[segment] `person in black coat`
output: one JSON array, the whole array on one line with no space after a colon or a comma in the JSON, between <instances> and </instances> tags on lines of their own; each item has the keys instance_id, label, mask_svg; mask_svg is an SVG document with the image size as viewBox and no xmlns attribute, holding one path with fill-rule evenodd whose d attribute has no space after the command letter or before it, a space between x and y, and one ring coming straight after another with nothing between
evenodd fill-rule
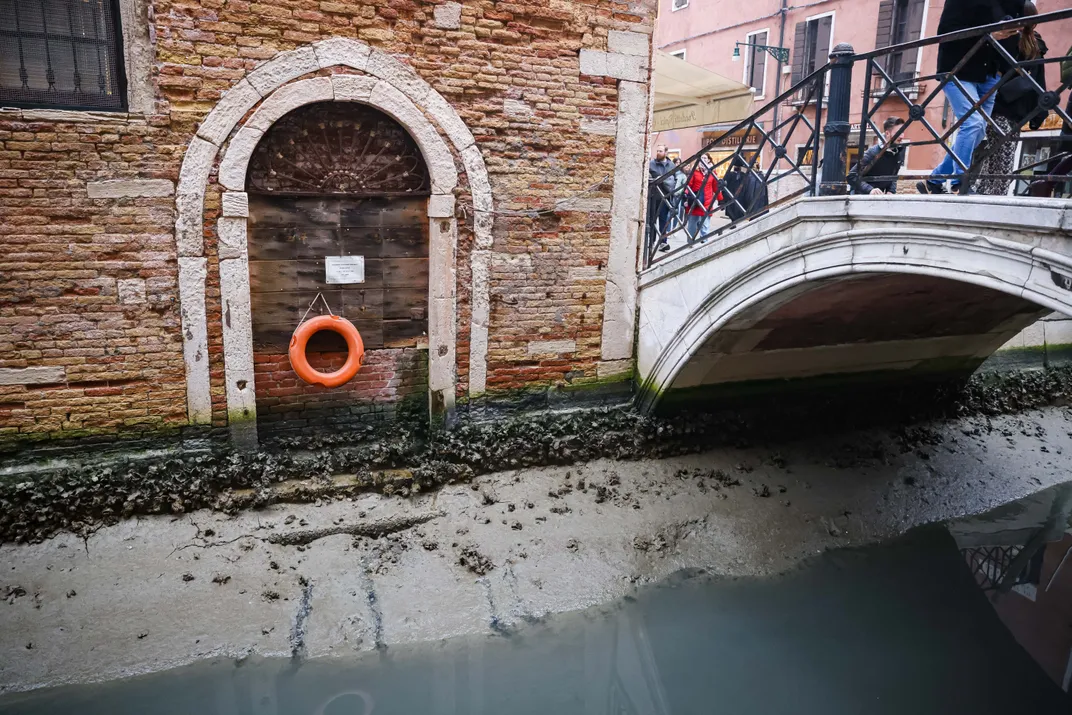
<instances>
[{"instance_id":1,"label":"person in black coat","mask_svg":"<svg viewBox=\"0 0 1072 715\"><path fill-rule=\"evenodd\" d=\"M968 115L958 130L953 151L965 166L970 166L975 149L984 138L987 122L979 112L969 114L973 105L1000 81L1000 72L997 53L986 44L972 52L980 37L940 43L937 68L940 74L954 74L964 87L964 91L951 81L944 86L944 92L958 121ZM1024 16L1026 6L1034 7L1030 0L947 0L938 27L938 35L991 24ZM962 174L962 169L947 152L945 157L932 173L932 178L916 185L920 193L946 193L945 180L935 176ZM991 114L995 97L991 96L981 107L981 111ZM953 190L959 189L959 177L952 180ZM1014 31L1001 35L1000 39L1019 33Z\"/></svg>"},{"instance_id":2,"label":"person in black coat","mask_svg":"<svg viewBox=\"0 0 1072 715\"><path fill-rule=\"evenodd\" d=\"M1044 111L1035 112L1040 94L1032 82L1037 83L1042 92L1046 90L1045 68L1041 63L1030 67L1029 73L1032 79L1017 74L999 88L991 116L1006 138L1002 139L991 125L987 126L986 145L982 152L985 157L982 161L980 171L983 176L977 184L977 193L989 195L1007 195L1012 179L986 178L985 175L1010 174L1014 171L1015 148L1019 140L1021 128L1030 116L1030 128L1036 131L1042 126L1048 113ZM1035 30L1035 26L1027 26L1014 36L1001 41L1001 46L1018 62L1040 59L1046 56L1048 49L1044 40ZM1012 71L1012 66L1005 59L999 59L999 68L1004 71Z\"/></svg>"},{"instance_id":3,"label":"person in black coat","mask_svg":"<svg viewBox=\"0 0 1072 715\"><path fill-rule=\"evenodd\" d=\"M722 183L725 212L729 219L735 222L747 216L757 216L767 208L769 202L767 188L762 178L749 169L748 162L739 154L732 159L731 168Z\"/></svg>"},{"instance_id":4,"label":"person in black coat","mask_svg":"<svg viewBox=\"0 0 1072 715\"><path fill-rule=\"evenodd\" d=\"M947 0L942 13L937 30L939 35L991 24L1024 16L1026 5L1033 4L1028 0ZM991 47L985 45L968 58L963 67L954 73L963 82L981 83L994 76L1000 75L999 56ZM953 73L957 66L968 54L980 39L976 37L939 44L938 63L938 74Z\"/></svg>"},{"instance_id":5,"label":"person in black coat","mask_svg":"<svg viewBox=\"0 0 1072 715\"><path fill-rule=\"evenodd\" d=\"M905 123L901 117L891 116L886 119L883 125L885 143L877 143L867 150L860 161L852 167L847 177L847 181L853 193L877 195L897 193L897 178L904 161L904 152L899 140L893 141L899 127Z\"/></svg>"}]
</instances>

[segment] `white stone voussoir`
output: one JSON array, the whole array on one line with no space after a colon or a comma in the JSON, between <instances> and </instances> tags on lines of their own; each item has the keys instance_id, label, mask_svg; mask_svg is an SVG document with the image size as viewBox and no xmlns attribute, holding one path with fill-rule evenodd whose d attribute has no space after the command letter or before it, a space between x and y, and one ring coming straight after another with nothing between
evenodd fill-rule
<instances>
[{"instance_id":1,"label":"white stone voussoir","mask_svg":"<svg viewBox=\"0 0 1072 715\"><path fill-rule=\"evenodd\" d=\"M252 154L263 136L262 132L244 126L235 135L228 145L220 162L218 178L219 183L230 191L244 191L247 167Z\"/></svg>"},{"instance_id":2,"label":"white stone voussoir","mask_svg":"<svg viewBox=\"0 0 1072 715\"><path fill-rule=\"evenodd\" d=\"M489 212L477 211L474 217L474 224L475 244L478 249L488 250L492 248L493 242L494 214Z\"/></svg>"},{"instance_id":3,"label":"white stone voussoir","mask_svg":"<svg viewBox=\"0 0 1072 715\"><path fill-rule=\"evenodd\" d=\"M217 222L218 253L220 259L230 259L243 258L247 256L247 222L245 218L233 217L222 217Z\"/></svg>"},{"instance_id":4,"label":"white stone voussoir","mask_svg":"<svg viewBox=\"0 0 1072 715\"><path fill-rule=\"evenodd\" d=\"M344 66L361 71L365 71L371 48L366 44L354 39L339 37L335 37L316 42L312 44L319 66L324 69L335 66Z\"/></svg>"},{"instance_id":5,"label":"white stone voussoir","mask_svg":"<svg viewBox=\"0 0 1072 715\"><path fill-rule=\"evenodd\" d=\"M241 448L255 448L257 439L256 432L256 409L250 287L248 267L248 261L244 257L220 260L220 283L226 392L229 427L232 434L232 442Z\"/></svg>"},{"instance_id":6,"label":"white stone voussoir","mask_svg":"<svg viewBox=\"0 0 1072 715\"><path fill-rule=\"evenodd\" d=\"M475 144L475 139L465 123L446 99L437 92L433 90L424 101L422 105L427 114L442 128L456 149L460 152Z\"/></svg>"},{"instance_id":7,"label":"white stone voussoir","mask_svg":"<svg viewBox=\"0 0 1072 715\"><path fill-rule=\"evenodd\" d=\"M472 194L474 210L481 212L493 212L492 197L492 191L488 174L482 154L478 146L474 145L462 152L462 157Z\"/></svg>"},{"instance_id":8,"label":"white stone voussoir","mask_svg":"<svg viewBox=\"0 0 1072 715\"><path fill-rule=\"evenodd\" d=\"M247 79L243 79L226 92L198 128L197 135L219 147L224 143L234 127L251 108L261 99L262 95Z\"/></svg>"},{"instance_id":9,"label":"white stone voussoir","mask_svg":"<svg viewBox=\"0 0 1072 715\"><path fill-rule=\"evenodd\" d=\"M429 197L427 213L429 217L440 218L453 218L455 211L455 198L453 194L434 194Z\"/></svg>"},{"instance_id":10,"label":"white stone voussoir","mask_svg":"<svg viewBox=\"0 0 1072 715\"><path fill-rule=\"evenodd\" d=\"M229 191L222 194L222 215L226 217L248 217L249 213L249 208L248 195L244 192Z\"/></svg>"},{"instance_id":11,"label":"white stone voussoir","mask_svg":"<svg viewBox=\"0 0 1072 715\"><path fill-rule=\"evenodd\" d=\"M471 255L472 287L472 311L470 335L470 360L469 391L470 397L480 396L486 391L487 375L488 329L490 313L490 272L491 250L474 250Z\"/></svg>"},{"instance_id":12,"label":"white stone voussoir","mask_svg":"<svg viewBox=\"0 0 1072 715\"><path fill-rule=\"evenodd\" d=\"M375 85L380 81L376 78L364 75L336 75L331 78L335 101L367 102Z\"/></svg>"},{"instance_id":13,"label":"white stone voussoir","mask_svg":"<svg viewBox=\"0 0 1072 715\"><path fill-rule=\"evenodd\" d=\"M366 69L367 73L387 82L417 104L421 105L433 90L409 65L385 53L373 50L369 58Z\"/></svg>"},{"instance_id":14,"label":"white stone voussoir","mask_svg":"<svg viewBox=\"0 0 1072 715\"><path fill-rule=\"evenodd\" d=\"M377 83L370 96L368 103L393 117L406 128L416 141L421 150L431 178L433 193L450 193L457 185L457 171L449 149L432 124L402 92L384 79Z\"/></svg>"},{"instance_id":15,"label":"white stone voussoir","mask_svg":"<svg viewBox=\"0 0 1072 715\"><path fill-rule=\"evenodd\" d=\"M205 292L207 272L207 259L200 257L179 257L178 262L178 281L183 349L187 387L188 421L192 424L209 424L211 420L211 396L209 372L209 359L207 341L207 322L205 302Z\"/></svg>"},{"instance_id":16,"label":"white stone voussoir","mask_svg":"<svg viewBox=\"0 0 1072 715\"><path fill-rule=\"evenodd\" d=\"M177 214L176 221L176 241L179 256L201 256L203 252L203 207L206 187L219 147L204 139L194 136L187 148L180 171L176 197Z\"/></svg>"},{"instance_id":17,"label":"white stone voussoir","mask_svg":"<svg viewBox=\"0 0 1072 715\"><path fill-rule=\"evenodd\" d=\"M317 77L287 84L268 95L244 127L264 133L276 122L292 110L310 103L331 101L335 98L332 80L328 77Z\"/></svg>"},{"instance_id":18,"label":"white stone voussoir","mask_svg":"<svg viewBox=\"0 0 1072 715\"><path fill-rule=\"evenodd\" d=\"M265 96L288 81L320 69L320 65L316 54L312 45L306 45L293 50L280 53L271 59L259 65L247 76L247 80L261 95Z\"/></svg>"}]
</instances>

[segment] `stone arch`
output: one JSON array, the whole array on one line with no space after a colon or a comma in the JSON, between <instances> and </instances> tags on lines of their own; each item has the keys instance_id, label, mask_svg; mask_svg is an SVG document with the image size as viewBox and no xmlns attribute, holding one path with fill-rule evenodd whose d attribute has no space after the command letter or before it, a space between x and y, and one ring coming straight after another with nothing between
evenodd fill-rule
<instances>
[{"instance_id":1,"label":"stone arch","mask_svg":"<svg viewBox=\"0 0 1072 715\"><path fill-rule=\"evenodd\" d=\"M817 281L861 274L906 274L942 278L980 286L1024 299L1049 310L1072 314L1072 291L1057 286L1059 275L1072 287L1072 259L1031 245L953 231L892 227L848 230L805 241L772 253L726 279L704 297L660 347L654 360L638 360L642 383L637 402L641 410L652 411L696 352L708 339L738 317L762 306L781 305ZM650 325L642 315L640 325L642 337Z\"/></svg>"},{"instance_id":2,"label":"stone arch","mask_svg":"<svg viewBox=\"0 0 1072 715\"><path fill-rule=\"evenodd\" d=\"M443 248L438 274L433 266L429 329L446 342L430 342L430 391L439 394L445 408L453 407L455 386L456 283L454 277L457 231L452 190L459 184L453 156L429 117L433 118L461 158L473 200L475 245L471 255L472 269L469 395L480 395L485 389L489 300L488 268L492 241L493 198L484 158L471 132L450 104L403 62L349 38L330 38L279 55L257 67L225 94L202 123L185 151L176 194L176 240L179 264L180 307L187 378L188 419L192 424L207 424L211 420L205 291L207 269L204 254L204 197L217 154L226 145L219 169L223 213L218 223L221 289L231 288L224 337L228 412L231 423L236 426L236 438L247 443L256 440L252 374L251 337L244 230L249 205L244 190L245 169L259 138L272 123L294 108L316 101L350 101L368 104L392 116L412 134L424 155L434 186L429 206L433 244ZM366 73L320 77L292 82L300 76L339 66ZM258 109L231 137L240 120L260 102Z\"/></svg>"}]
</instances>

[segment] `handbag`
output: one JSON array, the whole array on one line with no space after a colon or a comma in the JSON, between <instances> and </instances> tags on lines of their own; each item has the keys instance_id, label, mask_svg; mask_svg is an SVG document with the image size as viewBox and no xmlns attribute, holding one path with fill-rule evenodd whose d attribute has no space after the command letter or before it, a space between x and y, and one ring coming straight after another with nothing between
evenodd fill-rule
<instances>
[{"instance_id":1,"label":"handbag","mask_svg":"<svg viewBox=\"0 0 1072 715\"><path fill-rule=\"evenodd\" d=\"M1028 76L1019 75L1002 85L998 92L998 96L1003 103L1011 104L1015 104L1035 91L1034 85Z\"/></svg>"}]
</instances>

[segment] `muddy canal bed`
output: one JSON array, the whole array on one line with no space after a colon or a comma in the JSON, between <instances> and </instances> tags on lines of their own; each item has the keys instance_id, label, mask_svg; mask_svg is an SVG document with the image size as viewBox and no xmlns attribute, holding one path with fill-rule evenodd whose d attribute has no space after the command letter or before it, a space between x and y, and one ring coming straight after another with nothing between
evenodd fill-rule
<instances>
[{"instance_id":1,"label":"muddy canal bed","mask_svg":"<svg viewBox=\"0 0 1072 715\"><path fill-rule=\"evenodd\" d=\"M1053 408L1004 417L975 417L893 432L857 431L770 447L725 448L694 455L634 461L597 460L570 466L499 471L412 497L366 494L229 514L213 511L129 518L86 534L61 533L42 543L0 546L0 688L9 693L65 684L98 682L174 668L213 658L282 658L296 662L392 653L419 644L478 636L504 637L535 621L619 600L684 570L729 578L776 575L828 550L877 543L920 525L985 511L1068 480L1072 425L1066 409Z\"/></svg>"},{"instance_id":2,"label":"muddy canal bed","mask_svg":"<svg viewBox=\"0 0 1072 715\"><path fill-rule=\"evenodd\" d=\"M603 606L526 623L499 635L458 638L327 660L221 658L164 673L91 686L76 686L0 699L0 712L23 715L65 712L150 715L270 713L282 715L532 713L631 713L842 714L1067 713L1071 702L1017 644L967 570L955 540L941 527L928 527L884 545L832 551L809 559L782 576L724 579L683 572Z\"/></svg>"}]
</instances>

